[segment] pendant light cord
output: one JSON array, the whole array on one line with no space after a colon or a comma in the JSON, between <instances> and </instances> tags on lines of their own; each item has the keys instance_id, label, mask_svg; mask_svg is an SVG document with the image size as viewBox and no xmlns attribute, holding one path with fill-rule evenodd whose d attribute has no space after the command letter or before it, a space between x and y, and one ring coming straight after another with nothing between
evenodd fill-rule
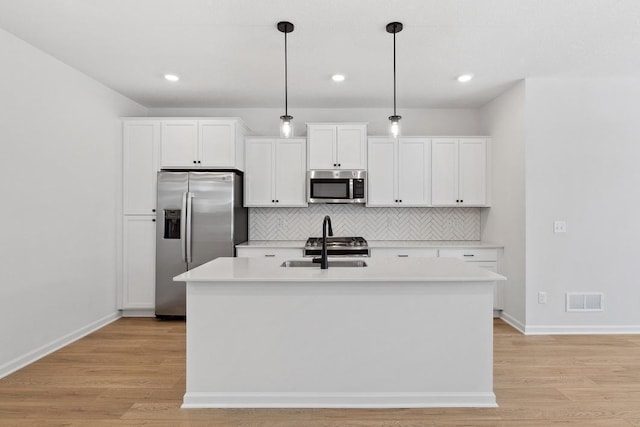
<instances>
[{"instance_id":1,"label":"pendant light cord","mask_svg":"<svg viewBox=\"0 0 640 427\"><path fill-rule=\"evenodd\" d=\"M396 64L396 34L394 31L393 36L393 66L394 86L394 116L396 116Z\"/></svg>"},{"instance_id":2,"label":"pendant light cord","mask_svg":"<svg viewBox=\"0 0 640 427\"><path fill-rule=\"evenodd\" d=\"M285 116L288 116L288 74L287 57L288 59L287 50L287 32L284 33L285 47Z\"/></svg>"}]
</instances>

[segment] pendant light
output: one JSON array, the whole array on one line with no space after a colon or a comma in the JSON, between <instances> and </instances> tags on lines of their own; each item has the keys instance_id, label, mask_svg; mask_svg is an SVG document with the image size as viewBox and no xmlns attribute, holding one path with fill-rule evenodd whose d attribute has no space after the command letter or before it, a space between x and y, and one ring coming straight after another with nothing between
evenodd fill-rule
<instances>
[{"instance_id":1,"label":"pendant light","mask_svg":"<svg viewBox=\"0 0 640 427\"><path fill-rule=\"evenodd\" d=\"M393 34L393 78L394 82L393 111L393 115L389 116L390 124L390 131L394 138L398 137L400 133L400 122L401 116L397 115L396 110L396 34L403 30L403 24L399 22L392 22L386 25L386 31Z\"/></svg>"},{"instance_id":2,"label":"pendant light","mask_svg":"<svg viewBox=\"0 0 640 427\"><path fill-rule=\"evenodd\" d=\"M288 84L287 77L288 79L287 68L287 34L293 32L295 26L290 22L286 21L282 21L277 23L277 28L280 32L284 33L285 61L285 68L284 66L285 74L285 114L282 116L280 116L281 122L281 135L286 138L290 137L292 133L291 119L292 121L293 117L288 114Z\"/></svg>"}]
</instances>

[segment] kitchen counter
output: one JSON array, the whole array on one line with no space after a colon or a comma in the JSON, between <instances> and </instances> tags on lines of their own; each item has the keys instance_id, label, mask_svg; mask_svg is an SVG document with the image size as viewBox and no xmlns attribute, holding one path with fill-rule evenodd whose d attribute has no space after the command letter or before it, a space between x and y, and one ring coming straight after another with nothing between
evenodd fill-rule
<instances>
[{"instance_id":1,"label":"kitchen counter","mask_svg":"<svg viewBox=\"0 0 640 427\"><path fill-rule=\"evenodd\" d=\"M481 407L497 407L493 387L493 285L504 277L451 258L382 258L364 258L369 267L335 267L320 271L319 267L280 268L283 258L219 258L176 277L175 281L187 281L187 378L182 408L298 408L303 407L336 408Z\"/></svg>"},{"instance_id":2,"label":"kitchen counter","mask_svg":"<svg viewBox=\"0 0 640 427\"><path fill-rule=\"evenodd\" d=\"M422 240L367 240L369 247L374 248L378 247L383 248L403 248L410 247L433 248L501 248L504 246L496 243L481 241L444 241ZM236 247L269 248L282 248L303 249L305 245L306 240L252 240L236 245Z\"/></svg>"}]
</instances>

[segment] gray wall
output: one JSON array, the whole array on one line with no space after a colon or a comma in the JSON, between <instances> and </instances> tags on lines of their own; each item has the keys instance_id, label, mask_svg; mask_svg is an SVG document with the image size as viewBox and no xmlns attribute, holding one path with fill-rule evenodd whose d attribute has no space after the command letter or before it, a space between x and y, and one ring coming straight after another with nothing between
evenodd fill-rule
<instances>
[{"instance_id":1,"label":"gray wall","mask_svg":"<svg viewBox=\"0 0 640 427\"><path fill-rule=\"evenodd\" d=\"M528 332L561 330L568 328L604 331L640 331L640 282L640 264L637 258L637 245L640 234L640 222L637 215L640 204L640 167L640 122L638 114L638 101L640 97L640 78L612 78L608 79L529 79L526 85L526 320ZM604 312L566 313L565 308L565 292L604 292ZM567 220L567 234L553 234L553 220ZM548 304L537 304L538 291L548 292Z\"/></svg>"},{"instance_id":2,"label":"gray wall","mask_svg":"<svg viewBox=\"0 0 640 427\"><path fill-rule=\"evenodd\" d=\"M119 263L117 255L117 221L121 195L121 115L146 115L146 109L0 29L0 49L7 60L3 62L0 83L0 192L3 202L0 216L3 232L0 242L0 299L2 307L0 319L0 378L35 356L56 347L60 342L99 325L117 314L117 286Z\"/></svg>"},{"instance_id":3,"label":"gray wall","mask_svg":"<svg viewBox=\"0 0 640 427\"><path fill-rule=\"evenodd\" d=\"M402 135L480 135L483 130L477 109L404 109L398 111L402 116ZM386 109L358 108L344 109L308 108L293 108L288 112L294 116L294 134L298 136L306 136L305 122L344 122L349 121L368 122L368 135L387 135L390 111ZM166 117L205 116L241 117L247 125L255 134L269 136L279 135L280 116L284 113L278 108L232 108L228 109L214 108L154 108L149 110L149 115Z\"/></svg>"},{"instance_id":4,"label":"gray wall","mask_svg":"<svg viewBox=\"0 0 640 427\"><path fill-rule=\"evenodd\" d=\"M492 136L492 183L493 195L491 209L482 209L482 239L493 242L499 242L506 246L501 266L502 272L507 278L507 282L503 284L504 309L502 317L524 331L525 319L525 146L525 106L526 84L522 81L481 109L481 114L486 133Z\"/></svg>"}]
</instances>

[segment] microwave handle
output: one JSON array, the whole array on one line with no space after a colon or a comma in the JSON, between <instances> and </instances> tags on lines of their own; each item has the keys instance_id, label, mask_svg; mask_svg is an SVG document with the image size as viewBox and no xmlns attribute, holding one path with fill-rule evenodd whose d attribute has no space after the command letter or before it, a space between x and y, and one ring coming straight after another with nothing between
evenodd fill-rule
<instances>
[{"instance_id":1,"label":"microwave handle","mask_svg":"<svg viewBox=\"0 0 640 427\"><path fill-rule=\"evenodd\" d=\"M354 181L353 179L349 179L349 199L353 199L354 197L354 187L353 189L354 183L353 185Z\"/></svg>"}]
</instances>

